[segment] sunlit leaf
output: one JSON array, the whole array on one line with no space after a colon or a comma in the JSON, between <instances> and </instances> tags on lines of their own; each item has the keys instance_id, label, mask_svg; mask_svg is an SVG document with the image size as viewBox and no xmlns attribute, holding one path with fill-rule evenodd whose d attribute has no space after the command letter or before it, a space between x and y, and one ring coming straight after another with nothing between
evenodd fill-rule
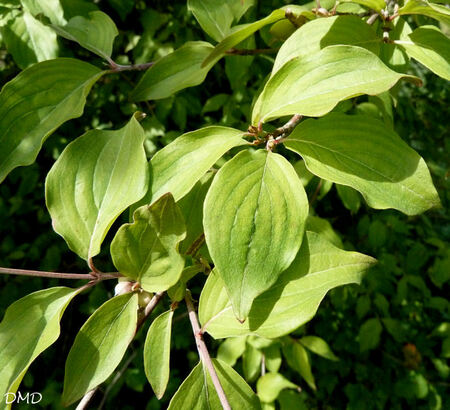
<instances>
[{"instance_id":1,"label":"sunlit leaf","mask_svg":"<svg viewBox=\"0 0 450 410\"><path fill-rule=\"evenodd\" d=\"M63 26L52 25L53 30L59 35L69 40L77 42L83 47L100 56L106 59L111 56L114 39L119 33L114 23L108 15L100 11L93 11L89 13L88 17L78 16L72 18Z\"/></svg>"},{"instance_id":2,"label":"sunlit leaf","mask_svg":"<svg viewBox=\"0 0 450 410\"><path fill-rule=\"evenodd\" d=\"M195 86L202 83L214 62L202 66L202 63L213 49L212 45L206 42L198 41L193 42L188 42L174 52L163 57L147 70L139 82L133 90L130 97L134 101L140 101L162 99L167 97L185 88Z\"/></svg>"},{"instance_id":3,"label":"sunlit leaf","mask_svg":"<svg viewBox=\"0 0 450 410\"><path fill-rule=\"evenodd\" d=\"M306 58L311 55L328 46L338 44L359 46L365 48L378 55L381 41L372 27L356 16L347 15L349 16L335 16L327 18L322 18L314 20L305 24L293 33L283 44L276 57L272 71L272 76L288 61L298 57Z\"/></svg>"},{"instance_id":4,"label":"sunlit leaf","mask_svg":"<svg viewBox=\"0 0 450 410\"><path fill-rule=\"evenodd\" d=\"M433 18L446 24L450 24L450 9L443 5L429 2L425 0L407 0L403 6L399 8L398 13L400 15L417 14L422 15Z\"/></svg>"},{"instance_id":5,"label":"sunlit leaf","mask_svg":"<svg viewBox=\"0 0 450 410\"><path fill-rule=\"evenodd\" d=\"M38 291L24 297L15 302L8 308L0 325L0 394L3 401L7 393L12 394L16 392L29 366L36 358L41 353L58 339L60 332L60 320L68 304L81 290L64 287L57 287Z\"/></svg>"},{"instance_id":6,"label":"sunlit leaf","mask_svg":"<svg viewBox=\"0 0 450 410\"><path fill-rule=\"evenodd\" d=\"M23 71L15 78L4 86L0 94L0 143L2 148L0 152L0 183L11 170L19 166L33 163L45 139L59 126L70 119L79 117L83 111L87 96L92 86L103 74L99 69L91 65L75 59L56 59L35 64Z\"/></svg>"},{"instance_id":7,"label":"sunlit leaf","mask_svg":"<svg viewBox=\"0 0 450 410\"><path fill-rule=\"evenodd\" d=\"M347 185L361 192L369 206L378 209L395 208L409 215L417 214L440 204L438 195L433 185L427 166L421 157L412 149L391 129L385 126L383 122L368 116L350 116L338 113L333 113L321 119L304 121L297 127L286 142L288 148L302 155L309 170L320 177L340 184Z\"/></svg>"},{"instance_id":8,"label":"sunlit leaf","mask_svg":"<svg viewBox=\"0 0 450 410\"><path fill-rule=\"evenodd\" d=\"M184 381L173 397L167 410L191 409L195 410L212 409L218 409L222 408L210 375L200 362ZM218 360L213 360L214 366L229 403L232 409L239 409L258 410L262 408L257 397L242 377L227 364Z\"/></svg>"},{"instance_id":9,"label":"sunlit leaf","mask_svg":"<svg viewBox=\"0 0 450 410\"><path fill-rule=\"evenodd\" d=\"M282 375L278 373L269 372L260 378L257 383L257 393L261 401L270 403L275 400L283 389L298 389L298 386L291 382Z\"/></svg>"},{"instance_id":10,"label":"sunlit leaf","mask_svg":"<svg viewBox=\"0 0 450 410\"><path fill-rule=\"evenodd\" d=\"M116 267L123 275L140 283L143 289L149 292L158 292L167 290L177 282L182 272L184 265L184 259L178 252L177 248L180 241L184 239L186 231L182 215L171 194L166 194L151 206L145 205L135 211L133 217L133 223L122 225L111 243L111 256Z\"/></svg>"},{"instance_id":11,"label":"sunlit leaf","mask_svg":"<svg viewBox=\"0 0 450 410\"><path fill-rule=\"evenodd\" d=\"M157 398L161 399L166 389L169 380L170 364L171 329L173 316L173 311L170 310L157 317L152 323L148 331L144 347L144 365L147 378Z\"/></svg>"},{"instance_id":12,"label":"sunlit leaf","mask_svg":"<svg viewBox=\"0 0 450 410\"><path fill-rule=\"evenodd\" d=\"M52 219L54 230L66 240L70 249L86 260L98 254L105 235L116 218L129 206L141 198L147 190L148 180L148 170L146 157L143 145L144 131L134 116L121 130L114 131L91 130L68 145L51 169L46 180L46 203Z\"/></svg>"},{"instance_id":13,"label":"sunlit leaf","mask_svg":"<svg viewBox=\"0 0 450 410\"><path fill-rule=\"evenodd\" d=\"M305 347L312 352L320 356L333 361L337 361L339 360L335 354L332 351L328 344L323 339L316 336L305 336L299 339L299 343Z\"/></svg>"},{"instance_id":14,"label":"sunlit leaf","mask_svg":"<svg viewBox=\"0 0 450 410\"><path fill-rule=\"evenodd\" d=\"M299 114L316 117L324 115L333 109L340 101L364 94L375 95L388 90L402 78L420 81L416 77L400 74L386 67L376 55L361 47L342 45L334 45L325 48L305 58L299 56L289 61L273 76L268 80L253 109L252 123L266 122L287 115Z\"/></svg>"},{"instance_id":15,"label":"sunlit leaf","mask_svg":"<svg viewBox=\"0 0 450 410\"><path fill-rule=\"evenodd\" d=\"M65 370L64 385L62 400L65 407L79 399L86 393L100 384L107 379L119 364L125 352L135 333L137 322L138 294L127 293L110 299L97 309L82 327L77 335L67 358Z\"/></svg>"},{"instance_id":16,"label":"sunlit leaf","mask_svg":"<svg viewBox=\"0 0 450 410\"><path fill-rule=\"evenodd\" d=\"M293 260L301 244L305 222L308 211L308 202L303 186L291 164L280 155L260 150L253 152L246 150L238 154L221 168L215 177L205 200L204 209L204 224L206 243L217 270L223 280L231 299L235 313L240 320L245 320L251 307L254 298L269 288Z\"/></svg>"},{"instance_id":17,"label":"sunlit leaf","mask_svg":"<svg viewBox=\"0 0 450 410\"><path fill-rule=\"evenodd\" d=\"M352 3L356 3L373 10L378 12L385 8L386 4L384 0L340 0L340 3L345 3L349 2Z\"/></svg>"},{"instance_id":18,"label":"sunlit leaf","mask_svg":"<svg viewBox=\"0 0 450 410\"><path fill-rule=\"evenodd\" d=\"M258 335L262 337L275 338L289 333L308 321L313 317L321 301L329 290L338 286L351 283L360 283L364 273L375 262L373 258L359 253L344 251L335 247L316 233L307 232L298 255L292 264L280 277L275 285L255 299L247 321L242 324L235 319L229 298L219 275L213 271L210 275L201 294L199 308L199 316L204 329L214 337L219 338L252 334Z\"/></svg>"},{"instance_id":19,"label":"sunlit leaf","mask_svg":"<svg viewBox=\"0 0 450 410\"><path fill-rule=\"evenodd\" d=\"M291 339L287 339L282 348L283 354L286 358L287 362L291 368L298 372L307 383L313 390L316 390L316 386L313 374L312 373L311 366L308 354L304 347L300 343L296 341Z\"/></svg>"}]
</instances>

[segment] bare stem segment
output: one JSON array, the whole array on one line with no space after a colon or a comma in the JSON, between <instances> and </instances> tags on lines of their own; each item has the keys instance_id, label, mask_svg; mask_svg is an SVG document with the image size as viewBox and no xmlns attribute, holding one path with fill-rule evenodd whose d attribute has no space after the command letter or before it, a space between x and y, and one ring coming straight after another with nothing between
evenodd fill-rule
<instances>
[{"instance_id":1,"label":"bare stem segment","mask_svg":"<svg viewBox=\"0 0 450 410\"><path fill-rule=\"evenodd\" d=\"M189 318L190 319L197 347L200 359L210 375L215 388L222 406L224 410L231 410L231 407L226 396L215 369L206 346L203 339L203 334L201 330L189 290L186 290L185 302L187 306Z\"/></svg>"},{"instance_id":2,"label":"bare stem segment","mask_svg":"<svg viewBox=\"0 0 450 410\"><path fill-rule=\"evenodd\" d=\"M0 267L0 274L6 274L28 276L43 277L63 279L92 280L98 280L116 279L122 276L120 273L103 273L99 275L95 272L91 272L87 274L67 273L54 272L42 271L30 270L18 269L6 268Z\"/></svg>"}]
</instances>

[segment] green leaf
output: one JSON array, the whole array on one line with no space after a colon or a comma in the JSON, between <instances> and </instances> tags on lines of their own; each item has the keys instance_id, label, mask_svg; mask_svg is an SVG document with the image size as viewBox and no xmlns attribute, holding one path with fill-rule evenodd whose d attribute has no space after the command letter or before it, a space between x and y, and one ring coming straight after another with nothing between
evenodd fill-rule
<instances>
[{"instance_id":1,"label":"green leaf","mask_svg":"<svg viewBox=\"0 0 450 410\"><path fill-rule=\"evenodd\" d=\"M321 235L325 239L335 246L342 249L344 248L342 241L338 234L334 230L332 226L328 220L315 216L309 215L306 222L306 230L314 232Z\"/></svg>"},{"instance_id":2,"label":"green leaf","mask_svg":"<svg viewBox=\"0 0 450 410\"><path fill-rule=\"evenodd\" d=\"M156 100L166 98L179 91L185 88L195 86L202 83L214 63L208 64L202 66L202 63L209 54L213 48L210 43L199 41L188 42L174 52L163 57L148 69L131 93L130 98L134 101Z\"/></svg>"},{"instance_id":3,"label":"green leaf","mask_svg":"<svg viewBox=\"0 0 450 410\"><path fill-rule=\"evenodd\" d=\"M218 409L222 408L218 397L210 376L206 369L205 370L200 362L184 381L170 402L168 410L190 409L194 410L213 409ZM259 410L261 407L257 397L245 381L241 377L238 373L233 370L230 366L223 362L213 359L213 364L216 370L217 374L229 403L232 409L238 409Z\"/></svg>"},{"instance_id":4,"label":"green leaf","mask_svg":"<svg viewBox=\"0 0 450 410\"><path fill-rule=\"evenodd\" d=\"M218 349L217 355L217 359L218 359L226 363L230 366L234 366L236 362L243 354L246 348L246 337L234 337L225 339L223 343L221 343Z\"/></svg>"},{"instance_id":5,"label":"green leaf","mask_svg":"<svg viewBox=\"0 0 450 410\"><path fill-rule=\"evenodd\" d=\"M382 42L380 52L380 57L387 66L397 72L403 72L409 69L409 58L405 50L394 43L388 42ZM391 30L389 33L390 40L397 41L412 33L412 29L405 19L401 18L398 18L393 21Z\"/></svg>"},{"instance_id":6,"label":"green leaf","mask_svg":"<svg viewBox=\"0 0 450 410\"><path fill-rule=\"evenodd\" d=\"M3 401L5 394L16 392L29 366L36 358L41 353L58 339L60 332L60 320L68 304L83 288L73 289L65 287L55 287L38 291L24 297L15 302L8 308L0 325L0 395Z\"/></svg>"},{"instance_id":7,"label":"green leaf","mask_svg":"<svg viewBox=\"0 0 450 410\"><path fill-rule=\"evenodd\" d=\"M57 57L58 53L58 45L56 36L52 30L33 17L30 13L25 11L10 21L1 31L5 45L8 51L13 57L18 66L23 69L34 63L52 59Z\"/></svg>"},{"instance_id":8,"label":"green leaf","mask_svg":"<svg viewBox=\"0 0 450 410\"><path fill-rule=\"evenodd\" d=\"M403 6L399 8L398 13L400 15L417 14L422 15L433 18L446 24L450 24L450 9L449 9L443 5L432 3L425 0L407 0Z\"/></svg>"},{"instance_id":9,"label":"green leaf","mask_svg":"<svg viewBox=\"0 0 450 410\"><path fill-rule=\"evenodd\" d=\"M254 152L243 150L223 166L216 175L204 203L204 224L206 243L217 270L223 280L231 299L236 316L242 321L247 317L254 299L276 282L281 272L289 267L301 245L305 222L308 212L308 202L303 186L291 164L280 155L260 150Z\"/></svg>"},{"instance_id":10,"label":"green leaf","mask_svg":"<svg viewBox=\"0 0 450 410\"><path fill-rule=\"evenodd\" d=\"M167 290L178 281L183 270L184 264L184 259L178 252L178 244L184 239L186 232L183 217L171 194L170 193L163 196L151 206L145 205L139 208L134 212L133 223L122 225L111 243L111 255L114 265L123 275L140 283L143 289L149 292L159 292Z\"/></svg>"},{"instance_id":11,"label":"green leaf","mask_svg":"<svg viewBox=\"0 0 450 410\"><path fill-rule=\"evenodd\" d=\"M255 4L255 0L230 0L225 2L222 0L188 0L188 8L193 14L204 31L216 41L221 41L229 32L233 22L237 22L240 18L251 6Z\"/></svg>"},{"instance_id":12,"label":"green leaf","mask_svg":"<svg viewBox=\"0 0 450 410\"><path fill-rule=\"evenodd\" d=\"M339 184L348 185L362 193L369 206L378 209L395 208L409 215L415 215L440 204L438 195L433 185L427 166L421 157L413 150L391 129L381 121L367 116L350 116L338 113L333 113L321 119L302 122L293 132L285 144L287 148L300 154L304 159L309 170L316 175Z\"/></svg>"},{"instance_id":13,"label":"green leaf","mask_svg":"<svg viewBox=\"0 0 450 410\"><path fill-rule=\"evenodd\" d=\"M232 48L263 27L282 19L285 17L285 9L277 9L268 16L253 23L241 25L229 35L222 40L209 54L204 60L201 67L206 67L213 64L223 56L227 50Z\"/></svg>"},{"instance_id":14,"label":"green leaf","mask_svg":"<svg viewBox=\"0 0 450 410\"><path fill-rule=\"evenodd\" d=\"M242 364L243 372L245 379L250 382L254 381L260 373L261 368L262 352L251 345L247 342L245 350L243 354L243 360Z\"/></svg>"},{"instance_id":15,"label":"green leaf","mask_svg":"<svg viewBox=\"0 0 450 410\"><path fill-rule=\"evenodd\" d=\"M79 16L74 17L67 22L64 26L53 25L52 28L57 34L69 40L74 41L95 54L108 60L111 55L114 40L118 33L117 27L108 15L100 11L91 11L87 17Z\"/></svg>"},{"instance_id":16,"label":"green leaf","mask_svg":"<svg viewBox=\"0 0 450 410\"><path fill-rule=\"evenodd\" d=\"M269 403L274 401L278 396L283 389L298 389L298 386L291 382L282 375L278 373L269 372L260 378L257 383L257 393L261 401Z\"/></svg>"},{"instance_id":17,"label":"green leaf","mask_svg":"<svg viewBox=\"0 0 450 410\"><path fill-rule=\"evenodd\" d=\"M235 319L228 296L220 277L216 272L211 273L201 294L199 308L199 316L204 329L215 338L221 338L253 334L263 337L274 338L290 333L308 321L314 316L321 301L329 290L338 286L351 283L360 283L364 271L375 263L374 259L368 256L354 252L349 252L338 249L316 233L307 232L298 255L292 264L280 277L275 285L256 299L253 304L247 321L241 324Z\"/></svg>"},{"instance_id":18,"label":"green leaf","mask_svg":"<svg viewBox=\"0 0 450 410\"><path fill-rule=\"evenodd\" d=\"M333 353L326 341L316 336L303 336L299 341L300 345L301 344L309 350L314 353L329 360L335 361L339 360L337 356Z\"/></svg>"},{"instance_id":19,"label":"green leaf","mask_svg":"<svg viewBox=\"0 0 450 410\"><path fill-rule=\"evenodd\" d=\"M23 7L34 16L42 14L50 19L53 24L64 24L66 21L64 17L64 9L61 3L61 0L20 0Z\"/></svg>"},{"instance_id":20,"label":"green leaf","mask_svg":"<svg viewBox=\"0 0 450 410\"><path fill-rule=\"evenodd\" d=\"M113 298L107 301L94 312L82 327L77 335L67 358L65 369L64 386L62 399L64 406L74 403L86 393L100 384L108 378L119 364L129 344L133 338L136 330L138 305L138 294L127 293Z\"/></svg>"},{"instance_id":21,"label":"green leaf","mask_svg":"<svg viewBox=\"0 0 450 410\"><path fill-rule=\"evenodd\" d=\"M267 369L271 372L278 372L281 366L282 362L282 360L280 350L280 346L278 345L271 345L263 350L263 352L265 360L265 365Z\"/></svg>"},{"instance_id":22,"label":"green leaf","mask_svg":"<svg viewBox=\"0 0 450 410\"><path fill-rule=\"evenodd\" d=\"M294 370L299 373L302 377L313 390L316 390L315 380L311 370L311 366L308 354L304 347L296 341L288 339L287 343L282 346L283 353L286 358L288 365Z\"/></svg>"},{"instance_id":23,"label":"green leaf","mask_svg":"<svg viewBox=\"0 0 450 410\"><path fill-rule=\"evenodd\" d=\"M404 48L409 56L417 60L436 74L450 81L450 39L446 36L435 26L422 26L415 30L405 38L397 42L400 46Z\"/></svg>"},{"instance_id":24,"label":"green leaf","mask_svg":"<svg viewBox=\"0 0 450 410\"><path fill-rule=\"evenodd\" d=\"M207 193L212 182L213 172L207 172L194 186L189 193L180 200L178 204L183 215L187 230L186 237L180 245L179 249L180 253L186 253L193 244L197 242L203 233L203 204Z\"/></svg>"},{"instance_id":25,"label":"green leaf","mask_svg":"<svg viewBox=\"0 0 450 410\"><path fill-rule=\"evenodd\" d=\"M344 185L336 184L336 189L339 196L344 206L354 214L358 212L361 204L361 199L360 195L357 191L350 187Z\"/></svg>"},{"instance_id":26,"label":"green leaf","mask_svg":"<svg viewBox=\"0 0 450 410\"><path fill-rule=\"evenodd\" d=\"M70 249L86 260L98 254L102 241L115 219L129 206L141 198L147 190L148 170L146 157L143 145L144 131L133 116L129 123L119 130L115 131L91 130L68 145L53 166L46 179L46 204L52 218L54 230L66 240Z\"/></svg>"},{"instance_id":27,"label":"green leaf","mask_svg":"<svg viewBox=\"0 0 450 410\"><path fill-rule=\"evenodd\" d=\"M385 8L386 4L384 0L340 0L340 3L347 3L347 2L359 4L363 6L378 12Z\"/></svg>"},{"instance_id":28,"label":"green leaf","mask_svg":"<svg viewBox=\"0 0 450 410\"><path fill-rule=\"evenodd\" d=\"M161 399L165 392L169 380L170 366L170 356L171 330L173 315L174 311L170 310L157 317L152 323L148 331L144 347L144 361L145 373L150 384L157 398Z\"/></svg>"},{"instance_id":29,"label":"green leaf","mask_svg":"<svg viewBox=\"0 0 450 410\"><path fill-rule=\"evenodd\" d=\"M56 59L35 64L23 71L15 78L4 86L0 94L0 183L11 170L19 166L33 163L45 139L62 124L70 119L78 117L82 114L87 95L93 85L104 73L92 65L73 59Z\"/></svg>"},{"instance_id":30,"label":"green leaf","mask_svg":"<svg viewBox=\"0 0 450 410\"><path fill-rule=\"evenodd\" d=\"M151 203L167 192L171 192L176 201L185 196L210 168L229 150L234 147L247 144L242 138L243 132L235 129L217 126L211 126L184 134L155 154L150 163L152 178L148 192L141 202Z\"/></svg>"},{"instance_id":31,"label":"green leaf","mask_svg":"<svg viewBox=\"0 0 450 410\"><path fill-rule=\"evenodd\" d=\"M307 23L302 26L297 30L284 42L277 55L274 64L271 75L272 76L288 61L298 57L305 58L316 53L327 46L340 44L345 45L353 45L362 47L376 54L379 52L381 40L377 37L376 33L372 27L356 16L336 16L327 18L320 18Z\"/></svg>"},{"instance_id":32,"label":"green leaf","mask_svg":"<svg viewBox=\"0 0 450 410\"><path fill-rule=\"evenodd\" d=\"M381 321L377 318L371 318L364 322L360 328L359 333L359 338L360 352L363 352L374 349L379 345L382 328Z\"/></svg>"},{"instance_id":33,"label":"green leaf","mask_svg":"<svg viewBox=\"0 0 450 410\"><path fill-rule=\"evenodd\" d=\"M321 116L332 110L340 101L364 94L376 95L390 89L402 78L421 80L416 77L399 74L386 67L376 55L369 51L360 47L341 45L327 47L305 58L301 57L295 58L289 61L267 82L254 107L252 117L252 123L257 125L260 121L264 122L284 116L298 114L310 116Z\"/></svg>"}]
</instances>

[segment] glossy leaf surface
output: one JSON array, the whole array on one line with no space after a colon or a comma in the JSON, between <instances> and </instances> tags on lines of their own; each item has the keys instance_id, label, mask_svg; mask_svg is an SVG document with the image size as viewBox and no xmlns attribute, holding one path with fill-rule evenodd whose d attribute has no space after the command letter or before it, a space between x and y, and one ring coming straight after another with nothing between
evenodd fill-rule
<instances>
[{"instance_id":1,"label":"glossy leaf surface","mask_svg":"<svg viewBox=\"0 0 450 410\"><path fill-rule=\"evenodd\" d=\"M427 166L421 157L413 150L391 129L385 126L383 122L368 116L348 116L344 114L335 113L318 120L307 120L297 127L286 142L286 147L302 155L309 170L320 177L340 184L347 185L361 192L369 206L378 209L395 208L409 215L421 213L428 209L439 205L439 198L433 185Z\"/></svg>"},{"instance_id":2,"label":"glossy leaf surface","mask_svg":"<svg viewBox=\"0 0 450 410\"><path fill-rule=\"evenodd\" d=\"M178 252L178 244L185 238L186 230L181 212L170 194L166 194L151 206L145 205L135 211L133 217L133 223L121 226L111 244L111 255L115 266L123 275L140 283L144 290L151 292L158 292L167 290L177 282L182 272L184 265L184 259Z\"/></svg>"},{"instance_id":3,"label":"glossy leaf surface","mask_svg":"<svg viewBox=\"0 0 450 410\"><path fill-rule=\"evenodd\" d=\"M59 126L70 119L79 117L83 111L87 96L92 86L103 74L100 70L93 66L78 60L65 58L41 62L26 69L4 86L0 94L0 143L2 147L0 151L0 183L11 170L19 166L33 163L45 139Z\"/></svg>"},{"instance_id":4,"label":"glossy leaf surface","mask_svg":"<svg viewBox=\"0 0 450 410\"><path fill-rule=\"evenodd\" d=\"M121 129L116 131L90 130L68 145L53 166L46 179L46 203L52 219L54 230L65 239L69 247L86 261L99 253L101 244L107 232L114 221L127 207L141 198L146 193L148 182L148 170L146 157L143 145L144 131L133 116L129 123Z\"/></svg>"},{"instance_id":5,"label":"glossy leaf surface","mask_svg":"<svg viewBox=\"0 0 450 410\"><path fill-rule=\"evenodd\" d=\"M207 245L218 272L222 278L232 302L235 314L241 320L245 320L255 298L275 283L280 273L290 265L300 247L308 210L308 202L303 186L291 164L280 155L260 150L253 152L247 150L241 152L223 166L216 175L205 200L204 209L204 226Z\"/></svg>"},{"instance_id":6,"label":"glossy leaf surface","mask_svg":"<svg viewBox=\"0 0 450 410\"><path fill-rule=\"evenodd\" d=\"M235 319L229 298L219 275L213 271L206 283L200 298L199 315L203 328L215 338L220 338L251 334L258 335L262 337L275 338L289 333L308 321L313 317L320 303L328 291L335 287L351 283L360 283L364 273L376 260L360 253L344 251L335 247L316 233L307 232L298 255L292 264L280 277L275 285L254 300L247 322L241 324Z\"/></svg>"}]
</instances>

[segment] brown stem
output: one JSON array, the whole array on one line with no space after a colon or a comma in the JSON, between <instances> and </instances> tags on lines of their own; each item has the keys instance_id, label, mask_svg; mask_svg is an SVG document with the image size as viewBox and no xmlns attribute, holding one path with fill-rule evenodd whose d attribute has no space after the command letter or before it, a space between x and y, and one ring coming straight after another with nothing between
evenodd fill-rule
<instances>
[{"instance_id":1,"label":"brown stem","mask_svg":"<svg viewBox=\"0 0 450 410\"><path fill-rule=\"evenodd\" d=\"M6 274L28 276L43 277L63 279L70 279L93 280L99 280L116 279L122 276L120 273L103 273L99 275L95 272L91 272L87 274L66 273L54 272L43 271L27 270L20 269L4 268L0 267L0 274Z\"/></svg>"},{"instance_id":2,"label":"brown stem","mask_svg":"<svg viewBox=\"0 0 450 410\"><path fill-rule=\"evenodd\" d=\"M270 134L275 138L281 136L279 137L285 138L290 134L291 134L294 129L298 124L302 118L302 115L299 114L295 114L288 122L281 127L276 129L275 131Z\"/></svg>"},{"instance_id":3,"label":"brown stem","mask_svg":"<svg viewBox=\"0 0 450 410\"><path fill-rule=\"evenodd\" d=\"M228 50L225 53L229 55L247 55L264 54L268 54L277 53L279 50L279 48L256 49L237 49L233 48Z\"/></svg>"},{"instance_id":4,"label":"brown stem","mask_svg":"<svg viewBox=\"0 0 450 410\"><path fill-rule=\"evenodd\" d=\"M191 295L189 290L186 290L185 302L187 306L189 318L190 319L197 347L200 359L209 373L222 406L224 410L232 410L218 377L207 348L203 340L203 334L200 327L195 309L192 300Z\"/></svg>"},{"instance_id":5,"label":"brown stem","mask_svg":"<svg viewBox=\"0 0 450 410\"><path fill-rule=\"evenodd\" d=\"M94 388L85 394L81 401L79 403L76 408L76 410L83 410L87 409L90 402L92 398L95 394L97 390L97 388Z\"/></svg>"},{"instance_id":6,"label":"brown stem","mask_svg":"<svg viewBox=\"0 0 450 410\"><path fill-rule=\"evenodd\" d=\"M186 255L193 256L195 256L205 241L205 237L204 233L201 233L198 238L194 241L186 252Z\"/></svg>"}]
</instances>

